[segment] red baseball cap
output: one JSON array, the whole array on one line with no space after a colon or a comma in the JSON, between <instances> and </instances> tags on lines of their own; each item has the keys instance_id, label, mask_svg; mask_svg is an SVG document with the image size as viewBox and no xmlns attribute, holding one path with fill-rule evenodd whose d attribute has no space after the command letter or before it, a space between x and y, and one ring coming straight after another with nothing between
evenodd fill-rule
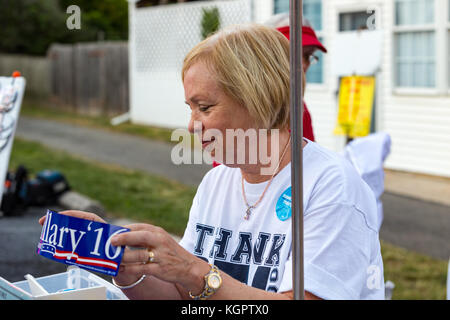
<instances>
[{"instance_id":1,"label":"red baseball cap","mask_svg":"<svg viewBox=\"0 0 450 320\"><path fill-rule=\"evenodd\" d=\"M302 46L315 46L322 51L326 53L327 53L327 51L325 47L321 44L312 28L308 26L302 26ZM289 41L290 35L290 27L289 25L277 28L278 32L279 30Z\"/></svg>"}]
</instances>

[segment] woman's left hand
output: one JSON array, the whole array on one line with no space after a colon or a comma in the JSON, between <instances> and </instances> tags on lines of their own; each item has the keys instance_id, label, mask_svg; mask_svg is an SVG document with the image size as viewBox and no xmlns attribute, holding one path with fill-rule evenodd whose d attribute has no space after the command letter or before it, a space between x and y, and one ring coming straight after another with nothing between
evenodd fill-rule
<instances>
[{"instance_id":1,"label":"woman's left hand","mask_svg":"<svg viewBox=\"0 0 450 320\"><path fill-rule=\"evenodd\" d=\"M163 229L159 227L148 224L134 224L125 226L132 231L115 235L111 240L111 244L115 246L120 246L124 245L141 249L134 249L126 248L121 263L118 276L116 279L121 278L129 279L133 278L137 279L144 274L153 276L159 279L176 284L180 284L188 291L201 292L204 284L200 276L207 273L209 268L207 263L188 252L175 241L172 236ZM154 255L152 261L149 260L150 254Z\"/></svg>"}]
</instances>

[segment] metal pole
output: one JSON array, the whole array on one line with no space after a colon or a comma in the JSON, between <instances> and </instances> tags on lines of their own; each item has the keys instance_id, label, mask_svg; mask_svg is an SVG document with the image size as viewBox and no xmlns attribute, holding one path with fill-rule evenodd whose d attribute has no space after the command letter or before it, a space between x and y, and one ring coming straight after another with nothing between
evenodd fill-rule
<instances>
[{"instance_id":1,"label":"metal pole","mask_svg":"<svg viewBox=\"0 0 450 320\"><path fill-rule=\"evenodd\" d=\"M290 0L290 104L291 144L291 165L292 227L292 237L293 289L295 300L304 300L304 277L303 248L303 163L302 141L303 143L303 127L302 68L302 0Z\"/></svg>"}]
</instances>

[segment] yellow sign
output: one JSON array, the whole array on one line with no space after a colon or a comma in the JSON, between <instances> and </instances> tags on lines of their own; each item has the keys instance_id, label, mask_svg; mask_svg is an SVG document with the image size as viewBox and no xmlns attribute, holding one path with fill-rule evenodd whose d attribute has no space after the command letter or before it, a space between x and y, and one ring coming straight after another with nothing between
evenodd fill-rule
<instances>
[{"instance_id":1,"label":"yellow sign","mask_svg":"<svg viewBox=\"0 0 450 320\"><path fill-rule=\"evenodd\" d=\"M352 138L366 136L370 133L370 126L371 122L373 101L374 96L375 78L373 77L357 76L350 76L341 78L339 94L339 107L336 127L333 134L340 135L346 135Z\"/></svg>"}]
</instances>

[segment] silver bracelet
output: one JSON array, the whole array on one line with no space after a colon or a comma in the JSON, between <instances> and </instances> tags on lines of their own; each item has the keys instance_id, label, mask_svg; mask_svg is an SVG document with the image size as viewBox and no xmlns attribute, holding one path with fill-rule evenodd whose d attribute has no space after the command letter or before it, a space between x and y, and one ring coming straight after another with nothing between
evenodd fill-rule
<instances>
[{"instance_id":1,"label":"silver bracelet","mask_svg":"<svg viewBox=\"0 0 450 320\"><path fill-rule=\"evenodd\" d=\"M129 285L123 286L116 284L116 283L113 277L112 280L112 284L118 288L121 289L129 289L134 287L143 281L146 277L146 275L144 274L135 282Z\"/></svg>"}]
</instances>

